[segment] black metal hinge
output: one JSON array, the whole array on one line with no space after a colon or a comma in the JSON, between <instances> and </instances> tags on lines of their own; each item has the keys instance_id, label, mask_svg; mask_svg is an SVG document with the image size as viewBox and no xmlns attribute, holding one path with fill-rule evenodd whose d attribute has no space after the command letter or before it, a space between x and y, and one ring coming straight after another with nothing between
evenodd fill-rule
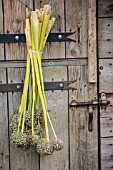
<instances>
[{"instance_id":1,"label":"black metal hinge","mask_svg":"<svg viewBox=\"0 0 113 170\"><path fill-rule=\"evenodd\" d=\"M77 80L72 80L74 81L66 81L52 82L46 82L44 83L45 87L45 91L52 90L67 90L71 89L72 90L77 90L75 89L77 88L68 86L76 81ZM16 83L12 84L13 83L9 84L0 84L0 92L21 92L23 89L23 83Z\"/></svg>"},{"instance_id":2,"label":"black metal hinge","mask_svg":"<svg viewBox=\"0 0 113 170\"><path fill-rule=\"evenodd\" d=\"M64 32L54 33L50 33L48 37L47 42L62 42L69 41L76 42L76 40L74 39L69 38L69 36L75 34L76 31L72 32ZM22 43L26 42L25 34L0 34L0 43Z\"/></svg>"}]
</instances>

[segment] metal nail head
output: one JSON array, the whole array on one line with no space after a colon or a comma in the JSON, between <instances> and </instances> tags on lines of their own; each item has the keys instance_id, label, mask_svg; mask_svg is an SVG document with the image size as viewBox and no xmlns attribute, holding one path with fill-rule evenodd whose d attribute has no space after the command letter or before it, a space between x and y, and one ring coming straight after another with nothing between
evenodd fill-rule
<instances>
[{"instance_id":1,"label":"metal nail head","mask_svg":"<svg viewBox=\"0 0 113 170\"><path fill-rule=\"evenodd\" d=\"M19 36L15 36L15 40L19 40Z\"/></svg>"},{"instance_id":2,"label":"metal nail head","mask_svg":"<svg viewBox=\"0 0 113 170\"><path fill-rule=\"evenodd\" d=\"M60 33L58 36L58 39L62 39L62 35Z\"/></svg>"},{"instance_id":3,"label":"metal nail head","mask_svg":"<svg viewBox=\"0 0 113 170\"><path fill-rule=\"evenodd\" d=\"M63 82L62 84L61 82L59 85L59 88L63 88L64 86Z\"/></svg>"},{"instance_id":4,"label":"metal nail head","mask_svg":"<svg viewBox=\"0 0 113 170\"><path fill-rule=\"evenodd\" d=\"M17 89L20 89L21 86L19 85L17 85Z\"/></svg>"}]
</instances>

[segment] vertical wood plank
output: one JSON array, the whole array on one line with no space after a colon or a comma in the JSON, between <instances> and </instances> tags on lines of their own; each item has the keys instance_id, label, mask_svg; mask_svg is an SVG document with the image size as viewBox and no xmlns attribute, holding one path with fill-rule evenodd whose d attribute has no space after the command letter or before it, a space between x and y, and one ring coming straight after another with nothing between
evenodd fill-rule
<instances>
[{"instance_id":1,"label":"vertical wood plank","mask_svg":"<svg viewBox=\"0 0 113 170\"><path fill-rule=\"evenodd\" d=\"M76 108L74 112L70 108L69 111L69 127L70 149L70 169L73 170L85 169L86 170L97 170L98 168L98 132L97 117L97 113L96 109L93 113L93 120L92 124L93 130L89 132L88 124L89 126L89 119L88 108L84 107L78 107L80 108ZM88 12L88 4L89 0L81 1L76 1L72 0L70 1L66 1L66 31L69 30L69 27L76 28L76 23L78 20L79 16L81 16L81 20L78 22L81 27L80 35L78 30L78 39L81 40L79 45L76 49L77 44L73 46L73 50L75 51L79 50L78 56L74 52L75 56L74 57L86 57L89 55L88 52L88 43L87 39L88 35ZM68 72L69 80L74 80L74 79L78 80L72 85L77 88L77 90L71 91L69 93L69 103L73 100L80 101L89 101L95 98L97 98L97 85L96 83L92 84L89 84L88 80L88 76L89 72L87 66L74 66L68 68ZM66 57L72 57L69 53L69 48L72 47L71 43L66 43ZM73 8L75 8L75 11L73 11Z\"/></svg>"},{"instance_id":2,"label":"vertical wood plank","mask_svg":"<svg viewBox=\"0 0 113 170\"><path fill-rule=\"evenodd\" d=\"M18 148L13 144L11 142L10 151L10 156L11 166L11 170L19 170L17 169L26 170L38 170L39 168L39 159L38 155L33 147L28 150L24 150L20 148ZM20 83L24 80L25 70L26 69L20 68L16 68L18 69L13 68L9 68L11 69L8 69L8 83ZM9 93L8 97L9 105L9 113L10 113L9 117L11 120L11 118L14 113L18 108L20 104L21 94L22 93L18 93L14 92L15 93Z\"/></svg>"},{"instance_id":3,"label":"vertical wood plank","mask_svg":"<svg viewBox=\"0 0 113 170\"><path fill-rule=\"evenodd\" d=\"M86 25L87 21L87 5L86 0L66 0L65 2L66 12L65 10L66 26L66 31L69 32L75 31L77 32L73 35L71 37L77 41L77 43L73 42L66 43L66 58L78 58L87 57L87 29Z\"/></svg>"},{"instance_id":4,"label":"vertical wood plank","mask_svg":"<svg viewBox=\"0 0 113 170\"><path fill-rule=\"evenodd\" d=\"M0 168L4 170L9 170L9 146L8 131L8 121L7 106L7 93L0 93ZM4 69L0 69L0 83L6 83L6 70Z\"/></svg>"},{"instance_id":5,"label":"vertical wood plank","mask_svg":"<svg viewBox=\"0 0 113 170\"><path fill-rule=\"evenodd\" d=\"M100 142L101 140L101 169L104 170L112 170L113 168L113 148L112 150L113 144L113 137L109 138L101 138Z\"/></svg>"},{"instance_id":6,"label":"vertical wood plank","mask_svg":"<svg viewBox=\"0 0 113 170\"><path fill-rule=\"evenodd\" d=\"M89 0L88 3L88 65L89 77L89 81L90 83L94 83L97 82L97 61L96 46L96 0Z\"/></svg>"},{"instance_id":7,"label":"vertical wood plank","mask_svg":"<svg viewBox=\"0 0 113 170\"><path fill-rule=\"evenodd\" d=\"M3 7L2 0L0 2L0 23L1 21L0 28L0 34L4 33L3 32ZM0 43L0 60L4 60L4 44L2 43Z\"/></svg>"},{"instance_id":8,"label":"vertical wood plank","mask_svg":"<svg viewBox=\"0 0 113 170\"><path fill-rule=\"evenodd\" d=\"M98 168L97 161L98 163L98 147L97 120L97 115L95 111L93 113L93 123L92 121L93 130L91 131L89 131L88 127L89 119L88 108L82 107L78 107L80 108L76 108L73 112L70 108L69 115L69 121L70 141L70 168L71 170L75 170L75 166L77 170L81 169L85 169L97 170ZM69 96L69 102L71 102L73 100L85 102L83 101L89 101L92 99L94 99L94 95L96 95L95 87L90 87L88 84L88 78L87 74L88 72L88 68L86 67L69 67L69 71L68 69L69 75L69 79L77 79L76 83L73 85L78 89L75 91L70 91Z\"/></svg>"},{"instance_id":9,"label":"vertical wood plank","mask_svg":"<svg viewBox=\"0 0 113 170\"><path fill-rule=\"evenodd\" d=\"M46 92L47 99L48 109L51 110L50 115L52 121L56 132L58 137L62 139L64 143L64 147L61 151L55 152L50 156L44 157L45 156L40 156L40 170L50 169L51 170L69 170L69 162L68 143L68 92L66 91L55 91L53 92L50 91ZM59 67L46 67L43 69L44 73L44 77L45 81L66 81L67 79L67 68L58 66ZM53 138L53 135L51 135L51 130L50 133L51 138Z\"/></svg>"},{"instance_id":10,"label":"vertical wood plank","mask_svg":"<svg viewBox=\"0 0 113 170\"><path fill-rule=\"evenodd\" d=\"M4 0L5 8L4 10L5 12L4 22L5 26L5 33L24 33L25 23L25 11L27 5L31 10L34 2L30 0L18 1L20 0L14 0L10 1L8 0ZM11 170L20 170L18 169L25 170L38 170L39 168L39 158L34 149L32 149L25 151L21 149L13 145L15 144L10 144L10 158ZM11 43L5 45L6 52L6 59L9 60L21 60L26 59L25 44L15 44ZM25 69L20 68L20 69L13 68L7 70L8 78L8 83L19 83L23 82L25 73ZM12 116L19 106L21 97L21 93L10 93L8 94L9 110L9 118L10 120Z\"/></svg>"},{"instance_id":11,"label":"vertical wood plank","mask_svg":"<svg viewBox=\"0 0 113 170\"><path fill-rule=\"evenodd\" d=\"M7 93L0 93L0 169L7 170L9 170L9 148L8 131L8 122L7 105ZM2 34L4 32L3 27L3 10L4 12L2 0L0 2L0 23L1 21L0 28L0 34ZM6 69L0 69L0 84L5 83L6 83ZM4 60L4 44L0 43L0 60Z\"/></svg>"}]
</instances>

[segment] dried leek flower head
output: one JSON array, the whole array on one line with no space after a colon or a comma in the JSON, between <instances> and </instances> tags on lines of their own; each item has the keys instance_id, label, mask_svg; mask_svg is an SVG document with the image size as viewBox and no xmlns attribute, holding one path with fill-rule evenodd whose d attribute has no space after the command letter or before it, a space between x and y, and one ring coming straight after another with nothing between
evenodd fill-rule
<instances>
[{"instance_id":1,"label":"dried leek flower head","mask_svg":"<svg viewBox=\"0 0 113 170\"><path fill-rule=\"evenodd\" d=\"M36 150L40 155L44 155L47 156L52 154L54 150L52 143L52 141L51 140L47 141L44 137L43 139L39 139L37 145L36 146Z\"/></svg>"},{"instance_id":2,"label":"dried leek flower head","mask_svg":"<svg viewBox=\"0 0 113 170\"><path fill-rule=\"evenodd\" d=\"M51 16L51 6L49 5L44 5L44 7L40 9L36 9L35 11L30 11L26 10L26 22L25 31L27 51L26 62L26 70L24 84L23 91L19 108L18 113L13 115L10 125L11 131L12 131L11 140L14 143L19 147L23 148L27 148L30 146L35 146L38 153L42 155L50 155L56 150L60 150L63 148L63 144L62 140L58 139L56 133L49 115L49 110L47 104L45 91L42 67L42 56L45 45L50 32L55 22L55 18ZM48 123L49 123L55 139L51 140L49 133Z\"/></svg>"},{"instance_id":3,"label":"dried leek flower head","mask_svg":"<svg viewBox=\"0 0 113 170\"><path fill-rule=\"evenodd\" d=\"M63 147L63 141L60 139L53 139L52 142L54 150L58 151L62 149Z\"/></svg>"},{"instance_id":4,"label":"dried leek flower head","mask_svg":"<svg viewBox=\"0 0 113 170\"><path fill-rule=\"evenodd\" d=\"M17 147L25 148L25 149L29 147L29 142L28 137L25 133L19 132L13 132L11 135L11 142L16 144Z\"/></svg>"}]
</instances>

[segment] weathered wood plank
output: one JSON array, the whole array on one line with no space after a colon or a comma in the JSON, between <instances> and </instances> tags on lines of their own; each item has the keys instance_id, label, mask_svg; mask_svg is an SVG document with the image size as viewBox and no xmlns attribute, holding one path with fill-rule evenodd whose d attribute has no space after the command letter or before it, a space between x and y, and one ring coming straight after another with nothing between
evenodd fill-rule
<instances>
[{"instance_id":1,"label":"weathered wood plank","mask_svg":"<svg viewBox=\"0 0 113 170\"><path fill-rule=\"evenodd\" d=\"M36 153L34 148L25 151L25 150L18 148L13 144L11 142L10 152L11 168L11 170L17 169L28 170L38 170L39 168L39 158L37 153ZM9 68L8 71L8 83L18 83L23 82L25 73L25 69L21 68ZM9 117L11 120L11 118L14 113L18 108L20 104L21 94L22 93L10 93L8 94L9 108L9 113L10 113Z\"/></svg>"},{"instance_id":2,"label":"weathered wood plank","mask_svg":"<svg viewBox=\"0 0 113 170\"><path fill-rule=\"evenodd\" d=\"M113 41L113 34L112 36L113 28L113 19L111 18L108 18L104 19L99 19L99 23L98 34L99 39L98 43L99 47L99 58L104 58L113 57L113 49L112 45Z\"/></svg>"},{"instance_id":3,"label":"weathered wood plank","mask_svg":"<svg viewBox=\"0 0 113 170\"><path fill-rule=\"evenodd\" d=\"M104 91L104 92L108 93L112 93L113 91L113 59L100 59L99 62L99 70L100 74L99 72L100 76L99 74L100 83L99 85L100 89L100 93Z\"/></svg>"},{"instance_id":4,"label":"weathered wood plank","mask_svg":"<svg viewBox=\"0 0 113 170\"><path fill-rule=\"evenodd\" d=\"M113 124L113 117L112 115L109 119L108 117L102 118L100 119L101 129L101 137L112 137L113 136L113 132L112 128Z\"/></svg>"},{"instance_id":5,"label":"weathered wood plank","mask_svg":"<svg viewBox=\"0 0 113 170\"><path fill-rule=\"evenodd\" d=\"M3 7L2 0L0 2L0 23L1 21L0 28L0 34L4 33L3 32ZM4 60L4 44L2 43L0 43L0 60Z\"/></svg>"},{"instance_id":6,"label":"weathered wood plank","mask_svg":"<svg viewBox=\"0 0 113 170\"><path fill-rule=\"evenodd\" d=\"M113 138L101 138L101 169L104 170L112 170L113 168L113 148L112 150L113 146Z\"/></svg>"},{"instance_id":7,"label":"weathered wood plank","mask_svg":"<svg viewBox=\"0 0 113 170\"><path fill-rule=\"evenodd\" d=\"M66 58L76 58L87 57L87 23L86 25L87 21L87 7L86 0L85 1L81 0L66 0L65 3L66 1L65 7L66 5L66 14L65 12L66 18L66 31L76 31L75 35L71 36L72 38L77 40L77 43L74 42L66 43Z\"/></svg>"},{"instance_id":8,"label":"weathered wood plank","mask_svg":"<svg viewBox=\"0 0 113 170\"><path fill-rule=\"evenodd\" d=\"M68 92L66 91L55 91L53 92L50 91L46 92L47 99L48 109L51 110L50 115L52 121L55 128L56 134L57 132L58 137L62 139L64 143L64 147L61 151L57 152L55 152L50 156L46 157L42 156L40 158L40 170L45 170L45 168L46 166L46 169L63 170L63 169L68 170L69 170L69 162L68 143ZM47 81L58 81L67 80L67 67L48 67L50 68L45 67L44 69L43 67L44 76L44 80ZM51 135L51 130L50 132L50 137ZM53 139L53 134L52 137Z\"/></svg>"},{"instance_id":9,"label":"weathered wood plank","mask_svg":"<svg viewBox=\"0 0 113 170\"><path fill-rule=\"evenodd\" d=\"M32 9L33 3L33 1L27 0L22 1L16 0L8 1L10 0L4 0L5 7L4 11L5 11L4 21L5 27L5 33L22 33L24 32L25 24L25 12L26 6L27 6ZM10 162L11 170L18 169L27 170L36 169L38 170L39 168L39 159L38 155L33 149L26 151L22 150L11 144L10 147ZM20 43L21 44L17 44L9 43L11 44L6 44L5 48L6 50L6 60L22 60L26 58L25 47L25 43L24 45ZM19 68L21 69L13 68L9 68L8 71L8 83L18 82L18 83L23 81L24 79L25 69ZM21 94L19 93L10 93L8 94L9 110L9 116L10 120L13 114L19 106L20 102Z\"/></svg>"},{"instance_id":10,"label":"weathered wood plank","mask_svg":"<svg viewBox=\"0 0 113 170\"><path fill-rule=\"evenodd\" d=\"M9 170L9 146L8 131L8 121L7 106L7 93L0 93L0 168L4 170ZM0 69L0 83L6 83L6 69Z\"/></svg>"},{"instance_id":11,"label":"weathered wood plank","mask_svg":"<svg viewBox=\"0 0 113 170\"><path fill-rule=\"evenodd\" d=\"M64 32L65 30L65 23L64 18L65 20L64 13L64 0L46 0L42 1L35 1L35 8L39 8L45 6L43 5L48 4L50 3L52 10L52 16L56 18L55 24L54 27L53 27L51 32ZM65 43L61 42L47 42L45 49L43 53L43 58L46 59L64 58L65 58Z\"/></svg>"},{"instance_id":12,"label":"weathered wood plank","mask_svg":"<svg viewBox=\"0 0 113 170\"><path fill-rule=\"evenodd\" d=\"M105 41L103 40L107 41L105 40L109 41L113 40L113 33L112 35L113 29L113 18L105 18L103 19L99 19L98 22L98 40L101 41Z\"/></svg>"},{"instance_id":13,"label":"weathered wood plank","mask_svg":"<svg viewBox=\"0 0 113 170\"><path fill-rule=\"evenodd\" d=\"M27 5L31 10L32 8L32 4L33 2L29 0L23 0L22 3L18 0L14 0L10 1L8 0L4 0L4 8L5 6L4 13L5 13L4 18L5 33L22 33L24 32L25 24L25 10ZM8 43L4 46L6 46L6 58L7 60L11 60L15 59L16 60L21 60L25 59L25 48L26 44L24 43L14 44L12 43Z\"/></svg>"},{"instance_id":14,"label":"weathered wood plank","mask_svg":"<svg viewBox=\"0 0 113 170\"><path fill-rule=\"evenodd\" d=\"M0 93L0 169L7 170L9 170L9 147L8 130L8 121L7 104L7 93ZM1 21L0 28L0 34L2 34L4 32L3 27L3 13L4 9L3 2L2 0L0 2L0 23ZM6 69L0 69L0 83L6 83ZM4 60L4 44L1 43L0 46L0 60Z\"/></svg>"},{"instance_id":15,"label":"weathered wood plank","mask_svg":"<svg viewBox=\"0 0 113 170\"><path fill-rule=\"evenodd\" d=\"M97 54L96 48L97 44L96 46L96 36L97 38L96 31L96 0L89 0L88 3L88 73L89 81L90 83L94 83L97 82L97 56L96 52Z\"/></svg>"},{"instance_id":16,"label":"weathered wood plank","mask_svg":"<svg viewBox=\"0 0 113 170\"><path fill-rule=\"evenodd\" d=\"M94 112L93 117L93 121L92 125L93 129L92 131L89 131L88 124L89 126L89 119L88 108L84 108L79 107L74 111L70 110L69 112L69 116L70 138L70 164L71 170L75 170L75 166L77 170L82 169L89 169L93 170L98 169L98 164L97 166L98 158L98 145L97 128L98 130L97 121L97 114L98 113ZM77 79L77 82L75 82L74 87L77 87L77 90L69 93L69 102L74 99L74 100L79 101L88 101L94 98L94 95L96 98L96 88L94 84L89 86L88 83L88 79L87 74L88 68L86 67L69 67L69 79Z\"/></svg>"},{"instance_id":17,"label":"weathered wood plank","mask_svg":"<svg viewBox=\"0 0 113 170\"><path fill-rule=\"evenodd\" d=\"M113 58L113 40L111 40L107 39L109 40L99 41L98 42L98 54L99 58Z\"/></svg>"},{"instance_id":18,"label":"weathered wood plank","mask_svg":"<svg viewBox=\"0 0 113 170\"><path fill-rule=\"evenodd\" d=\"M70 170L89 169L93 170L98 169L97 161L98 163L98 138L97 131L98 127L97 122L97 115L96 110L93 116L93 122L92 126L94 130L90 132L88 127L89 123L89 119L88 108L84 108L79 107L81 108L76 108L75 111L69 110L69 126L70 148ZM70 43L66 43L66 56L69 57L79 57L88 56L88 31L87 33L88 25L88 12L88 1L76 1L72 0L70 1L66 1L66 21L67 25L66 26L66 30L69 30L69 28L74 28L78 27L78 38L80 42L79 47L76 47L76 44ZM75 67L68 67L68 70L69 80L76 79L78 80L72 85L78 89L75 91L70 91L69 94L69 102L70 102L74 99L78 101L88 101L96 97L97 91L96 87L96 83L89 85L88 80L88 68L87 66ZM70 55L69 52L70 48L77 51L74 56ZM80 35L79 33L80 30Z\"/></svg>"},{"instance_id":19,"label":"weathered wood plank","mask_svg":"<svg viewBox=\"0 0 113 170\"><path fill-rule=\"evenodd\" d=\"M106 0L108 1L104 0L98 0L98 16L101 17L113 17L113 12L105 14L105 11L107 7L108 6L112 4L113 4L113 0Z\"/></svg>"},{"instance_id":20,"label":"weathered wood plank","mask_svg":"<svg viewBox=\"0 0 113 170\"><path fill-rule=\"evenodd\" d=\"M113 132L112 128L113 124L113 114L112 116L113 108L113 94L107 94L107 100L110 101L110 104L107 106L106 111L101 111L100 114L100 131L101 137L112 137L113 136Z\"/></svg>"},{"instance_id":21,"label":"weathered wood plank","mask_svg":"<svg viewBox=\"0 0 113 170\"><path fill-rule=\"evenodd\" d=\"M86 58L81 58L83 59L68 59L52 60L42 60L42 65L43 67L47 67L54 66L52 67L57 66L80 66L87 65L88 62ZM0 62L0 68L22 68L26 67L26 61L4 61Z\"/></svg>"}]
</instances>

